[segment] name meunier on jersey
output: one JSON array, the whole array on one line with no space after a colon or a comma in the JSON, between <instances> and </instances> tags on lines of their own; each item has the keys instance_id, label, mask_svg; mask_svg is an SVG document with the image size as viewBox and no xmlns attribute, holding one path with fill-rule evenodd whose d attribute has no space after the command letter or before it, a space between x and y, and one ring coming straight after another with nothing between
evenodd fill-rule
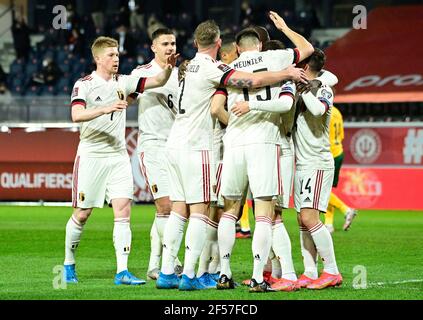
<instances>
[{"instance_id":1,"label":"name meunier on jersey","mask_svg":"<svg viewBox=\"0 0 423 320\"><path fill-rule=\"evenodd\" d=\"M263 58L264 57L260 56L259 57L246 60L242 60L237 62L233 64L234 69L239 69L249 67L258 64L263 63Z\"/></svg>"}]
</instances>

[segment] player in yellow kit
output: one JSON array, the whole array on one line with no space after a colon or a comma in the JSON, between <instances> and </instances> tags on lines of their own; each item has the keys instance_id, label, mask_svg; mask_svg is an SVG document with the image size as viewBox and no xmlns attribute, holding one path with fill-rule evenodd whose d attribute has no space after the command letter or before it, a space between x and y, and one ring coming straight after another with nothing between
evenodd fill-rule
<instances>
[{"instance_id":1,"label":"player in yellow kit","mask_svg":"<svg viewBox=\"0 0 423 320\"><path fill-rule=\"evenodd\" d=\"M333 184L333 187L337 187L339 178L339 174L344 157L342 142L344 138L344 131L342 113L333 105L330 123L330 129L329 133L330 141L330 149L334 158L335 166L335 172ZM343 227L344 231L347 231L351 225L352 221L357 214L357 210L350 208L331 191L328 208L325 217L325 226L331 233L334 232L333 222L335 209L339 209L345 216L345 222Z\"/></svg>"}]
</instances>

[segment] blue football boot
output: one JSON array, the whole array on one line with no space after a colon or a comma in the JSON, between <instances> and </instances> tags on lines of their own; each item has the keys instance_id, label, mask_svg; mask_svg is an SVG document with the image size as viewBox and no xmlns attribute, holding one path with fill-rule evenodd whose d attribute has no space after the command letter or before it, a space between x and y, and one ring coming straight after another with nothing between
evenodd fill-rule
<instances>
[{"instance_id":1,"label":"blue football boot","mask_svg":"<svg viewBox=\"0 0 423 320\"><path fill-rule=\"evenodd\" d=\"M198 280L204 287L208 289L212 289L212 288L216 289L217 283L210 274L206 272L202 276L198 278Z\"/></svg>"},{"instance_id":2,"label":"blue football boot","mask_svg":"<svg viewBox=\"0 0 423 320\"><path fill-rule=\"evenodd\" d=\"M168 275L164 274L161 272L160 272L156 282L156 288L161 289L175 289L179 287L179 283L180 279L179 278L175 273Z\"/></svg>"},{"instance_id":3,"label":"blue football boot","mask_svg":"<svg viewBox=\"0 0 423 320\"><path fill-rule=\"evenodd\" d=\"M78 283L78 280L75 269L75 264L71 264L73 265L64 265L64 276L66 283Z\"/></svg>"},{"instance_id":4,"label":"blue football boot","mask_svg":"<svg viewBox=\"0 0 423 320\"><path fill-rule=\"evenodd\" d=\"M127 270L125 270L115 275L114 282L117 285L125 284L126 285L141 285L146 283L146 281L141 279L139 279L132 274Z\"/></svg>"},{"instance_id":5,"label":"blue football boot","mask_svg":"<svg viewBox=\"0 0 423 320\"><path fill-rule=\"evenodd\" d=\"M192 279L187 276L188 275L182 274L181 281L180 279L179 286L179 290L184 291L198 290L202 290L207 289L203 284L199 282L198 278L194 276Z\"/></svg>"}]
</instances>

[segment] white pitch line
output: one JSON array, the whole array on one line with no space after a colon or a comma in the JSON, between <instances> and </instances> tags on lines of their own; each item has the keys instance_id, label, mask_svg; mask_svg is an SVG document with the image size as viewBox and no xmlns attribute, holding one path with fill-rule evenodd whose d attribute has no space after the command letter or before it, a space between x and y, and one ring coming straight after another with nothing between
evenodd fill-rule
<instances>
[{"instance_id":1,"label":"white pitch line","mask_svg":"<svg viewBox=\"0 0 423 320\"><path fill-rule=\"evenodd\" d=\"M368 285L373 286L378 286L393 285L409 283L418 283L423 282L423 279L411 279L409 280L400 281L388 282L381 282L371 283Z\"/></svg>"}]
</instances>

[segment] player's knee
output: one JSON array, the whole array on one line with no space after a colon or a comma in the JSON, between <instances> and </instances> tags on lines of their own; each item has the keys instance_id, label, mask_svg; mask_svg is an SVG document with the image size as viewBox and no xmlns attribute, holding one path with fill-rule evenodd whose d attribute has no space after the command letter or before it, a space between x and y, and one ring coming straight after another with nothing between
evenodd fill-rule
<instances>
[{"instance_id":1,"label":"player's knee","mask_svg":"<svg viewBox=\"0 0 423 320\"><path fill-rule=\"evenodd\" d=\"M88 219L91 214L92 210L93 209L83 209L77 208L74 212L73 214L76 219L77 220L81 223L85 223Z\"/></svg>"},{"instance_id":2,"label":"player's knee","mask_svg":"<svg viewBox=\"0 0 423 320\"><path fill-rule=\"evenodd\" d=\"M224 197L224 212L228 212L233 215L238 217L242 213L240 212L241 204L241 199L238 198Z\"/></svg>"},{"instance_id":3,"label":"player's knee","mask_svg":"<svg viewBox=\"0 0 423 320\"><path fill-rule=\"evenodd\" d=\"M172 207L172 205L170 199L167 197L163 198L161 198L156 200L155 202L156 208L158 213L165 214L170 214Z\"/></svg>"},{"instance_id":4,"label":"player's knee","mask_svg":"<svg viewBox=\"0 0 423 320\"><path fill-rule=\"evenodd\" d=\"M273 197L262 197L258 198L255 198L254 201L255 210L257 215L272 217L274 216L275 202L272 198Z\"/></svg>"},{"instance_id":5,"label":"player's knee","mask_svg":"<svg viewBox=\"0 0 423 320\"><path fill-rule=\"evenodd\" d=\"M301 225L305 226L308 229L310 229L316 225L319 221L318 216L317 217L313 215L307 214L301 214L300 217Z\"/></svg>"}]
</instances>

